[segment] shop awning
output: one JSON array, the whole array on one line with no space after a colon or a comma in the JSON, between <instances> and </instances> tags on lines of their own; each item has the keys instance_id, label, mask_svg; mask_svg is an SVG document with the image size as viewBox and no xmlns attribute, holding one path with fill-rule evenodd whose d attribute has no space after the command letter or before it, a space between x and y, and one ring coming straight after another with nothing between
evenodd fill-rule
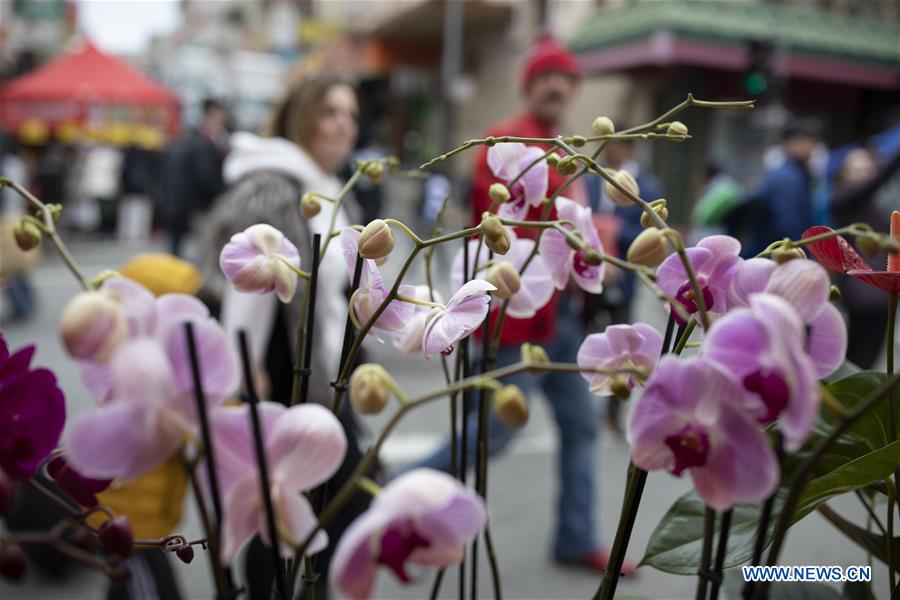
<instances>
[{"instance_id":1,"label":"shop awning","mask_svg":"<svg viewBox=\"0 0 900 600\"><path fill-rule=\"evenodd\" d=\"M147 125L155 125L171 133L178 128L178 98L171 91L147 77L125 62L103 53L88 41L82 39L58 57L35 70L4 84L0 93L0 121L4 127L15 130L24 123L39 121L52 128L71 123L87 126L106 126L111 121L139 121Z\"/></svg>"},{"instance_id":2,"label":"shop awning","mask_svg":"<svg viewBox=\"0 0 900 600\"><path fill-rule=\"evenodd\" d=\"M603 7L596 10L568 41L571 48L578 54L587 73L619 72L642 68L681 65L739 71L748 68L752 57L748 47L751 42L772 44L776 51L774 69L778 75L877 89L900 89L900 37L896 24L811 9L764 2L726 2L706 0L675 0L657 1L635 0L624 5Z\"/></svg>"}]
</instances>

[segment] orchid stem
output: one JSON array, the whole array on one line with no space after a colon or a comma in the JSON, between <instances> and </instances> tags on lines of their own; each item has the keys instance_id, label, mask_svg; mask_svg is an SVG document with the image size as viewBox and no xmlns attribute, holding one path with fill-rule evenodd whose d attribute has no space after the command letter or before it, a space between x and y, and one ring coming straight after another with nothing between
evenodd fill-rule
<instances>
[{"instance_id":1,"label":"orchid stem","mask_svg":"<svg viewBox=\"0 0 900 600\"><path fill-rule=\"evenodd\" d=\"M765 549L769 528L777 492L773 492L763 503L760 519L757 526L757 530L752 557L750 563L753 567L759 565L762 559L762 555ZM784 456L784 451L783 438L781 433L776 431L774 435L774 447L777 461L780 469L782 465ZM745 583L743 590L743 596L744 600L750 600L753 596L754 587L755 582L749 581Z\"/></svg>"},{"instance_id":2,"label":"orchid stem","mask_svg":"<svg viewBox=\"0 0 900 600\"><path fill-rule=\"evenodd\" d=\"M633 462L629 462L625 493L623 499L619 522L610 555L610 559L599 588L594 596L594 600L610 600L614 598L619 577L636 518L646 481L648 472L635 466Z\"/></svg>"},{"instance_id":3,"label":"orchid stem","mask_svg":"<svg viewBox=\"0 0 900 600\"><path fill-rule=\"evenodd\" d=\"M718 600L719 593L723 580L723 574L724 564L727 554L727 544L734 510L730 509L722 513L722 520L720 526L719 538L712 578L710 600Z\"/></svg>"},{"instance_id":4,"label":"orchid stem","mask_svg":"<svg viewBox=\"0 0 900 600\"><path fill-rule=\"evenodd\" d=\"M695 600L705 600L710 574L709 569L712 556L712 550L716 518L716 514L714 510L707 506L704 513L704 520L703 539L699 569L697 573L698 577L698 582L695 596Z\"/></svg>"},{"instance_id":5,"label":"orchid stem","mask_svg":"<svg viewBox=\"0 0 900 600\"><path fill-rule=\"evenodd\" d=\"M334 203L329 224L327 231L328 234L319 254L319 260L322 260L326 254L331 241L334 236L330 235L335 229L336 220L341 207L349 192L353 189L363 173L361 169L356 169L341 189L338 194L334 199Z\"/></svg>"}]
</instances>

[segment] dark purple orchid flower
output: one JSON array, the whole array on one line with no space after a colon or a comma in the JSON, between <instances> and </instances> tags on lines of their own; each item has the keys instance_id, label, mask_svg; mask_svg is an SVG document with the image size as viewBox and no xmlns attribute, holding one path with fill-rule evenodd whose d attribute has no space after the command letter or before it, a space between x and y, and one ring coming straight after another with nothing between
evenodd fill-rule
<instances>
[{"instance_id":1,"label":"dark purple orchid flower","mask_svg":"<svg viewBox=\"0 0 900 600\"><path fill-rule=\"evenodd\" d=\"M0 465L11 478L27 478L33 475L38 466L56 446L63 428L66 416L64 394L58 386L55 375L48 369L32 369L29 365L36 349L32 344L10 354L4 338L0 333Z\"/></svg>"}]
</instances>

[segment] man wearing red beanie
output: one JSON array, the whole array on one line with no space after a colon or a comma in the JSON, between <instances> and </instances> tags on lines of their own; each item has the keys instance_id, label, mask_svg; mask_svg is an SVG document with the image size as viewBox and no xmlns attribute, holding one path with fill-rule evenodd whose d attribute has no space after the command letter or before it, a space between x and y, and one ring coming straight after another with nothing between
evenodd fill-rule
<instances>
[{"instance_id":1,"label":"man wearing red beanie","mask_svg":"<svg viewBox=\"0 0 900 600\"><path fill-rule=\"evenodd\" d=\"M523 374L505 378L503 382L517 384L528 396L541 387L552 407L560 432L559 472L560 476L556 531L553 551L556 561L597 571L605 571L609 556L596 542L593 523L596 439L598 422L595 397L591 395L585 381L578 373L550 373L539 377ZM547 138L558 135L560 122L577 89L581 74L577 59L550 36L544 35L528 54L522 74L522 90L526 107L523 113L490 129L484 136L513 136ZM523 342L540 343L553 361L576 363L578 348L586 334L577 307L579 300L564 292L557 295L531 319L505 318L497 360L498 368L520 360L520 347ZM481 223L481 214L490 208L489 186L498 181L487 166L487 148L482 146L476 155L470 203L473 224ZM492 455L503 450L519 430L505 426L491 414L489 448ZM448 442L420 465L447 471L450 466L450 448ZM471 415L468 423L469 465L474 465L475 415ZM552 195L567 178L550 168L547 195ZM565 195L571 199L587 201L580 180L566 189ZM542 210L540 206L529 209L527 220L540 220ZM537 229L517 229L517 235L534 237ZM629 564L622 568L627 573L633 572L634 566Z\"/></svg>"}]
</instances>

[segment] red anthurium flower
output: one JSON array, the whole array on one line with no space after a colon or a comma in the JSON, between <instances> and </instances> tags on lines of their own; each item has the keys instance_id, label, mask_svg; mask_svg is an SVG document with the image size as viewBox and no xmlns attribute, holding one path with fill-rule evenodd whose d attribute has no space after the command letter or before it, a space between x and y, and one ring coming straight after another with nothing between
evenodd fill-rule
<instances>
[{"instance_id":1,"label":"red anthurium flower","mask_svg":"<svg viewBox=\"0 0 900 600\"><path fill-rule=\"evenodd\" d=\"M900 255L889 256L886 271L874 271L845 239L838 236L810 243L807 247L823 266L834 272L843 272L870 285L877 287L889 294L900 294ZM891 225L890 232L892 237L900 238L900 211L893 211L891 217ZM822 226L816 226L806 230L803 234L803 239L833 231L832 229Z\"/></svg>"}]
</instances>

